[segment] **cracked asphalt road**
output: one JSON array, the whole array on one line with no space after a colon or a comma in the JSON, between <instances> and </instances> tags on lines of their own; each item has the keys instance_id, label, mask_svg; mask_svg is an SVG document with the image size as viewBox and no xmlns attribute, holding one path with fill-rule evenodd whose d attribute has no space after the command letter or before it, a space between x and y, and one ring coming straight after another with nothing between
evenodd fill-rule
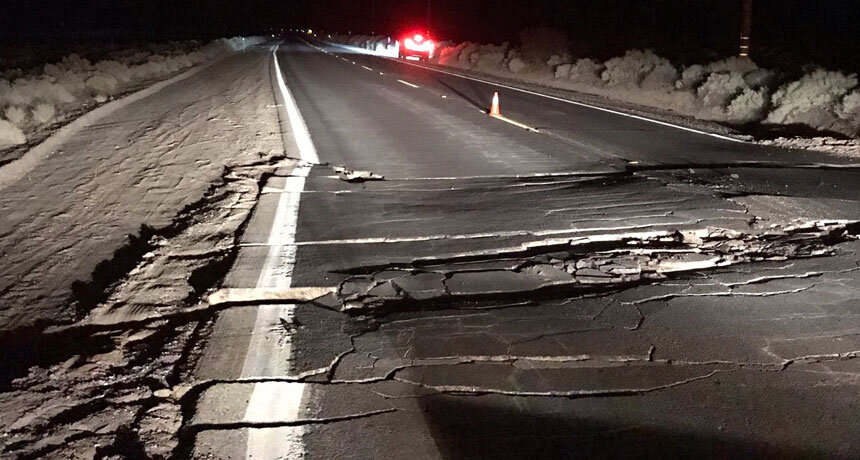
<instances>
[{"instance_id":1,"label":"cracked asphalt road","mask_svg":"<svg viewBox=\"0 0 860 460\"><path fill-rule=\"evenodd\" d=\"M374 57L351 54L340 47L290 40L278 52L284 77L319 153L299 193L288 191L298 169L282 168L269 177L243 236L237 260L222 287L255 288L270 247L270 232L284 193L299 196L291 286L336 287L336 293L284 309L270 304L227 308L219 314L193 375L197 386L186 409L183 456L198 458L247 458L250 444L267 443L263 451L293 458L804 458L860 457L860 278L857 253L858 173L847 160L736 143L513 91L501 92L504 115L541 130L535 134L486 116L477 108L488 105L494 86ZM348 183L334 171L337 165L384 175L384 180ZM275 408L249 413L257 391L276 396L269 404L296 407L289 415ZM248 356L264 345L272 356L249 372Z\"/></svg>"},{"instance_id":2,"label":"cracked asphalt road","mask_svg":"<svg viewBox=\"0 0 860 460\"><path fill-rule=\"evenodd\" d=\"M503 88L503 114L540 132L529 132L483 113L496 86L318 43L290 40L273 56L274 43L249 48L131 100L116 100L80 119L57 153L34 165L26 179L6 183L2 196L0 291L0 455L4 458L666 458L858 458L858 232L857 168L853 160L744 144Z\"/></svg>"}]
</instances>

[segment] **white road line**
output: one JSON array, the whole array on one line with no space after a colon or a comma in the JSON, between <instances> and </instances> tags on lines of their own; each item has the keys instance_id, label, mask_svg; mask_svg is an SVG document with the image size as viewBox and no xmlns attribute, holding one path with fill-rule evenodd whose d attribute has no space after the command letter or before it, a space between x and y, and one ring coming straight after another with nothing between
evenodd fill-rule
<instances>
[{"instance_id":1,"label":"white road line","mask_svg":"<svg viewBox=\"0 0 860 460\"><path fill-rule=\"evenodd\" d=\"M291 130L291 136L298 148L300 159L307 163L296 167L286 181L284 192L280 195L268 241L269 248L264 265L256 285L259 288L291 288L296 251L295 240L300 199L311 164L319 162L318 156L305 123L283 78L275 47L273 55L277 84ZM248 350L243 365L241 378L270 377L287 374L292 350L288 341L278 341L268 333L272 326L279 324L281 318L288 319L293 315L294 305L272 305L259 307ZM304 383L268 382L255 384L244 416L244 421L292 421L299 417L305 387ZM276 428L248 430L246 459L298 459L304 455L301 427L280 427Z\"/></svg>"},{"instance_id":2,"label":"white road line","mask_svg":"<svg viewBox=\"0 0 860 460\"><path fill-rule=\"evenodd\" d=\"M405 85L415 88L419 88L419 86L403 80L399 80L399 78L397 81Z\"/></svg>"},{"instance_id":3,"label":"white road line","mask_svg":"<svg viewBox=\"0 0 860 460\"><path fill-rule=\"evenodd\" d=\"M274 55L276 70L278 70L277 77L279 88L283 96L293 135L299 149L300 159L305 162L315 164L319 163L319 158L315 147L311 139L310 134L305 123L291 94L284 81L276 54Z\"/></svg>"},{"instance_id":4,"label":"white road line","mask_svg":"<svg viewBox=\"0 0 860 460\"><path fill-rule=\"evenodd\" d=\"M492 115L493 118L501 120L518 127L524 129L534 132L540 132L534 128L518 122L505 117L500 115Z\"/></svg>"},{"instance_id":5,"label":"white road line","mask_svg":"<svg viewBox=\"0 0 860 460\"><path fill-rule=\"evenodd\" d=\"M421 68L428 70L482 83L558 101L618 115L643 121L720 139L733 142L742 143L747 143L746 141L731 137L709 132L633 114L558 97L483 79L463 75L456 73L401 60L375 54L367 51L366 54L398 62L403 64ZM346 45L336 44L335 45L347 48L354 48Z\"/></svg>"},{"instance_id":6,"label":"white road line","mask_svg":"<svg viewBox=\"0 0 860 460\"><path fill-rule=\"evenodd\" d=\"M367 70L372 71L373 71L373 69L369 67L362 65L361 67Z\"/></svg>"}]
</instances>

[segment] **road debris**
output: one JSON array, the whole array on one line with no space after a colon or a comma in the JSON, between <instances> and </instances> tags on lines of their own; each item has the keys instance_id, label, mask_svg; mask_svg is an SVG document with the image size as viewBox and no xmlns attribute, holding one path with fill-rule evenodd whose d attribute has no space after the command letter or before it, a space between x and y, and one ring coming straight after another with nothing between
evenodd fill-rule
<instances>
[{"instance_id":1,"label":"road debris","mask_svg":"<svg viewBox=\"0 0 860 460\"><path fill-rule=\"evenodd\" d=\"M368 181L380 181L384 180L384 176L375 173L371 171L353 170L340 165L333 168L340 179L347 182L358 183Z\"/></svg>"},{"instance_id":2,"label":"road debris","mask_svg":"<svg viewBox=\"0 0 860 460\"><path fill-rule=\"evenodd\" d=\"M337 287L296 287L292 288L231 288L218 290L208 297L208 303L212 306L240 305L259 304L270 302L287 303L296 303L309 302L337 291Z\"/></svg>"}]
</instances>

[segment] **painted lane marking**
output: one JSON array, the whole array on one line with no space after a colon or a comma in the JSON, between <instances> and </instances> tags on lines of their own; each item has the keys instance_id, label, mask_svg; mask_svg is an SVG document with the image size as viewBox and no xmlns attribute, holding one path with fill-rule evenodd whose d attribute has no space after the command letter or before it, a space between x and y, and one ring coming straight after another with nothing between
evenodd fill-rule
<instances>
[{"instance_id":1,"label":"painted lane marking","mask_svg":"<svg viewBox=\"0 0 860 460\"><path fill-rule=\"evenodd\" d=\"M369 71L373 71L373 69L369 67L362 65L361 67Z\"/></svg>"},{"instance_id":2,"label":"painted lane marking","mask_svg":"<svg viewBox=\"0 0 860 460\"><path fill-rule=\"evenodd\" d=\"M539 132L537 129L518 122L505 117L500 115L491 115L491 117L497 119L501 120L518 127L524 129L528 130L532 132Z\"/></svg>"},{"instance_id":3,"label":"painted lane marking","mask_svg":"<svg viewBox=\"0 0 860 460\"><path fill-rule=\"evenodd\" d=\"M398 79L397 81L405 85L415 88L419 88L419 86L403 80Z\"/></svg>"},{"instance_id":4,"label":"painted lane marking","mask_svg":"<svg viewBox=\"0 0 860 460\"><path fill-rule=\"evenodd\" d=\"M295 101L286 85L281 73L277 55L273 53L275 60L275 66L278 71L277 78L279 88L283 96L293 135L299 150L300 158L303 162L311 164L319 164L319 158L308 129L303 118L300 113Z\"/></svg>"},{"instance_id":5,"label":"painted lane marking","mask_svg":"<svg viewBox=\"0 0 860 460\"><path fill-rule=\"evenodd\" d=\"M256 284L256 288L291 288L297 248L295 242L300 198L313 163L318 163L319 159L306 125L284 80L277 54L279 44L272 52L277 84L290 125L292 139L298 148L300 159L304 162L293 170L284 187L284 193L280 194L268 240L269 248L263 268ZM288 374L291 349L289 341L279 344L267 334L268 330L282 319L290 319L293 315L295 305L269 305L258 308L254 329L243 366L241 377L246 378L275 376ZM305 387L304 383L278 382L255 383L244 416L244 421L285 421L296 420L299 416ZM277 428L248 430L246 458L255 460L272 458L297 459L304 455L302 440L303 429L299 427L281 427Z\"/></svg>"}]
</instances>

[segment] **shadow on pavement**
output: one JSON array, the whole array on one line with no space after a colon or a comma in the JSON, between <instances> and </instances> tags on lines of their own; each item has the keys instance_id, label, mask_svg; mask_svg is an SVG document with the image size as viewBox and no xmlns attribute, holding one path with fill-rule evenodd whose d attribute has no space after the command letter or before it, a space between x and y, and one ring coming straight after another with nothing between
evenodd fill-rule
<instances>
[{"instance_id":1,"label":"shadow on pavement","mask_svg":"<svg viewBox=\"0 0 860 460\"><path fill-rule=\"evenodd\" d=\"M446 82L441 78L436 78L436 81L441 85L467 102L480 110L485 112L489 112L489 102L481 101L481 97L477 95L470 96L463 92Z\"/></svg>"},{"instance_id":2,"label":"shadow on pavement","mask_svg":"<svg viewBox=\"0 0 860 460\"><path fill-rule=\"evenodd\" d=\"M563 458L608 459L805 459L829 457L824 453L790 446L778 446L716 435L712 436L675 432L642 425L614 425L577 416L572 413L565 416L563 408L571 405L572 400L526 399L503 401L494 397L456 396L434 396L420 399L424 415L443 458L452 459L476 458L497 459L556 459ZM545 410L552 410L554 414L530 412L527 406L531 402L542 405ZM501 404L512 404L508 408Z\"/></svg>"}]
</instances>

